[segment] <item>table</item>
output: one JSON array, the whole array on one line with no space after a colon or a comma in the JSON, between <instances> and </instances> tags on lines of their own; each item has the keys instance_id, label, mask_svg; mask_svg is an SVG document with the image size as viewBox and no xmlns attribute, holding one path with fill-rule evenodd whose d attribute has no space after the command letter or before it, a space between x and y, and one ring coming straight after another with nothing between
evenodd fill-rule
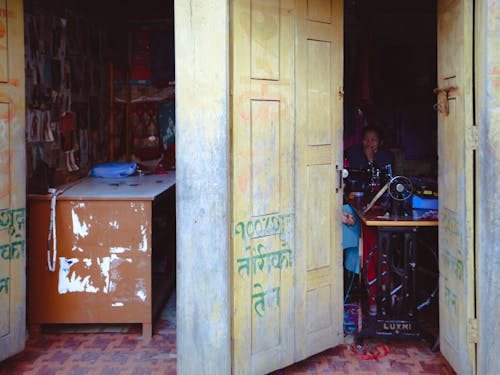
<instances>
[{"instance_id":1,"label":"table","mask_svg":"<svg viewBox=\"0 0 500 375\"><path fill-rule=\"evenodd\" d=\"M48 267L47 258L53 259L53 250L51 246L49 255L47 240L49 232L51 195L29 195L28 200L28 248L29 252L28 267L29 289L28 314L31 333L35 333L40 330L40 325L50 323L142 323L144 338L151 338L154 311L172 289L175 282L175 171L164 175L133 176L121 179L110 179L87 177L59 188L56 206L57 251L55 272L51 272ZM160 284L163 295L153 292L154 284Z\"/></svg>"},{"instance_id":2,"label":"table","mask_svg":"<svg viewBox=\"0 0 500 375\"><path fill-rule=\"evenodd\" d=\"M435 338L420 326L416 318L417 307L416 294L417 284L416 280L417 260L417 237L419 229L423 227L438 227L438 221L434 219L425 217L425 211L413 211L414 215L409 217L391 217L378 210L372 210L365 214L359 207L354 207L364 225L377 228L378 236L377 287L376 301L377 305L376 320L357 335L356 342L359 346L365 338L423 338L429 341L431 345L435 346Z\"/></svg>"}]
</instances>

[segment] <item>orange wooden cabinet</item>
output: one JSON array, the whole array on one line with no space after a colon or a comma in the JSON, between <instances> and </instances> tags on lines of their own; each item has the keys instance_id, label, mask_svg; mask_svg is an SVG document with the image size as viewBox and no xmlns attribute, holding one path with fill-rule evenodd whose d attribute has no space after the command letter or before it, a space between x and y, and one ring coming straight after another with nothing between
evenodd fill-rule
<instances>
[{"instance_id":1,"label":"orange wooden cabinet","mask_svg":"<svg viewBox=\"0 0 500 375\"><path fill-rule=\"evenodd\" d=\"M28 302L29 320L33 333L44 323L142 323L144 339L151 337L154 300L160 302L165 299L153 295L153 268L159 277L160 290L169 293L175 281L175 174L140 176L123 179L106 179L86 178L73 185L63 187L64 191L56 200L56 237L57 241L54 272L49 271L48 260L54 258L54 248L48 243L51 206L51 195L33 195L29 197L28 275L29 279L29 298Z\"/></svg>"}]
</instances>

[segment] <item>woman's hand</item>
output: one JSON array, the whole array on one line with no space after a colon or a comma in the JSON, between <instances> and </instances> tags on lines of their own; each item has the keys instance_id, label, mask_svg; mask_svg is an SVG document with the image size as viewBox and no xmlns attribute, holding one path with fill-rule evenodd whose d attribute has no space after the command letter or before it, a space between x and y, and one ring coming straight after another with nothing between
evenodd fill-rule
<instances>
[{"instance_id":1,"label":"woman's hand","mask_svg":"<svg viewBox=\"0 0 500 375\"><path fill-rule=\"evenodd\" d=\"M348 226L352 226L355 224L355 220L353 216L349 213L344 211L342 213L342 222Z\"/></svg>"},{"instance_id":2,"label":"woman's hand","mask_svg":"<svg viewBox=\"0 0 500 375\"><path fill-rule=\"evenodd\" d=\"M375 159L375 155L377 151L377 147L371 146L373 145L367 145L369 146L364 146L364 151L365 155L370 162L374 160Z\"/></svg>"}]
</instances>

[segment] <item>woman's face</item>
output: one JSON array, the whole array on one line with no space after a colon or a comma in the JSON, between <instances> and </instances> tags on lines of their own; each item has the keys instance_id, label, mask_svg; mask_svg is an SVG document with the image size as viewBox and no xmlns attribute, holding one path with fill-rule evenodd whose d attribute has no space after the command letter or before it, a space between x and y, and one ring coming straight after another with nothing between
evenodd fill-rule
<instances>
[{"instance_id":1,"label":"woman's face","mask_svg":"<svg viewBox=\"0 0 500 375\"><path fill-rule=\"evenodd\" d=\"M372 131L368 131L364 136L362 140L363 147L365 155L369 155L372 156L377 152L380 142L379 138L376 132Z\"/></svg>"}]
</instances>

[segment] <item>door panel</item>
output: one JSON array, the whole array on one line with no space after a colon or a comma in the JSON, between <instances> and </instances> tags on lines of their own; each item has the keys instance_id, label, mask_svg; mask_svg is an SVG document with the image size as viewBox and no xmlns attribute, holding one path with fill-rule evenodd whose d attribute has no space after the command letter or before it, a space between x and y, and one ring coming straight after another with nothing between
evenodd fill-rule
<instances>
[{"instance_id":1,"label":"door panel","mask_svg":"<svg viewBox=\"0 0 500 375\"><path fill-rule=\"evenodd\" d=\"M0 4L0 60L0 361L24 349L25 340L25 182L26 168L24 134L25 130L24 65L24 45L22 0L10 1L2 0Z\"/></svg>"},{"instance_id":2,"label":"door panel","mask_svg":"<svg viewBox=\"0 0 500 375\"><path fill-rule=\"evenodd\" d=\"M233 328L234 346L234 372L238 374L262 374L293 363L293 254L294 250L293 161L294 128L293 103L293 1L283 0L238 0L233 2L232 32L233 40L233 69L232 88L233 92L232 139L233 222L232 245L234 300Z\"/></svg>"},{"instance_id":3,"label":"door panel","mask_svg":"<svg viewBox=\"0 0 500 375\"><path fill-rule=\"evenodd\" d=\"M342 97L337 94L342 85L343 63L343 16L342 1L298 1L297 16L296 66L296 119L297 123L296 138L296 213L295 234L296 238L295 331L295 361L300 360L341 343L343 339L342 326L343 321L341 227L339 223L341 215L342 192L337 188L338 179L336 169L342 159Z\"/></svg>"},{"instance_id":4,"label":"door panel","mask_svg":"<svg viewBox=\"0 0 500 375\"><path fill-rule=\"evenodd\" d=\"M473 51L472 38L473 2L462 0L441 0L438 4L438 85L441 90L438 94L438 110L439 187L440 191L439 203L440 221L439 227L440 275L440 346L443 354L459 374L475 374L475 346L470 322L475 316L474 272L473 203L474 190L473 181L473 153L470 135L473 127L472 102L472 63Z\"/></svg>"},{"instance_id":5,"label":"door panel","mask_svg":"<svg viewBox=\"0 0 500 375\"><path fill-rule=\"evenodd\" d=\"M232 245L234 298L233 330L234 346L234 372L240 374L263 374L282 367L342 342L342 258L340 232L340 216L341 193L336 191L336 166L341 159L342 119L342 101L335 94L342 81L342 14L341 1L336 1L333 8L331 1L277 1L237 0L233 2L232 45L232 109L232 187L233 222Z\"/></svg>"},{"instance_id":6,"label":"door panel","mask_svg":"<svg viewBox=\"0 0 500 375\"><path fill-rule=\"evenodd\" d=\"M251 79L279 80L280 70L280 0L252 0L250 4L251 34Z\"/></svg>"}]
</instances>

